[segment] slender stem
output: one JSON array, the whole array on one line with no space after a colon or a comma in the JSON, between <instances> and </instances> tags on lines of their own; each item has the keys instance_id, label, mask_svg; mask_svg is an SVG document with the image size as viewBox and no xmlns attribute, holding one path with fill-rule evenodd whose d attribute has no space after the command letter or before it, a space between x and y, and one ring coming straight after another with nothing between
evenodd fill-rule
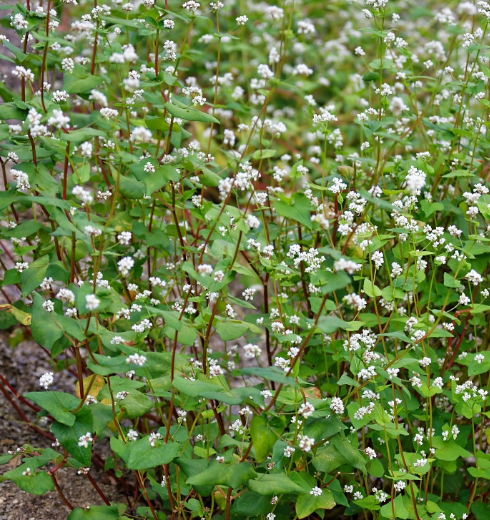
<instances>
[{"instance_id":1,"label":"slender stem","mask_svg":"<svg viewBox=\"0 0 490 520\"><path fill-rule=\"evenodd\" d=\"M58 493L63 502L72 510L76 509L74 507L64 494L57 480L57 475L51 473L51 477Z\"/></svg>"}]
</instances>

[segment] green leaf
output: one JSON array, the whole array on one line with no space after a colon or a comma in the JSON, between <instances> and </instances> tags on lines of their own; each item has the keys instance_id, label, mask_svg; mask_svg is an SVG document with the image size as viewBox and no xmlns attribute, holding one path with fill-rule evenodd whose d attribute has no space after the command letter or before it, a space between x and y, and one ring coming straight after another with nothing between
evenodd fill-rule
<instances>
[{"instance_id":1,"label":"green leaf","mask_svg":"<svg viewBox=\"0 0 490 520\"><path fill-rule=\"evenodd\" d=\"M337 382L337 385L341 386L344 385L348 385L356 387L359 387L360 385L359 383L346 374L344 373Z\"/></svg>"},{"instance_id":2,"label":"green leaf","mask_svg":"<svg viewBox=\"0 0 490 520\"><path fill-rule=\"evenodd\" d=\"M187 477L192 477L198 475L205 471L209 466L208 460L200 459L190 459L182 457L176 459L175 463L180 467ZM212 493L214 486L208 484L200 485L196 484L194 487L196 491L200 494L204 496L208 496Z\"/></svg>"},{"instance_id":3,"label":"green leaf","mask_svg":"<svg viewBox=\"0 0 490 520\"><path fill-rule=\"evenodd\" d=\"M13 44L7 40L3 40L2 45L13 53L16 59L21 63L22 63L27 60L28 55L21 50L18 46Z\"/></svg>"},{"instance_id":4,"label":"green leaf","mask_svg":"<svg viewBox=\"0 0 490 520\"><path fill-rule=\"evenodd\" d=\"M359 321L347 322L335 316L322 316L318 322L318 328L326 334L331 334L336 332L339 328L345 330L352 331L356 331L360 329L365 323Z\"/></svg>"},{"instance_id":5,"label":"green leaf","mask_svg":"<svg viewBox=\"0 0 490 520\"><path fill-rule=\"evenodd\" d=\"M331 442L338 452L342 454L342 455L349 464L366 474L366 464L364 458L358 449L354 448L350 442L346 438L342 438L342 437L338 435L332 438Z\"/></svg>"},{"instance_id":6,"label":"green leaf","mask_svg":"<svg viewBox=\"0 0 490 520\"><path fill-rule=\"evenodd\" d=\"M69 94L77 94L86 93L99 86L104 81L102 77L97 75L90 75L84 78L75 75L70 73L64 73L64 90Z\"/></svg>"},{"instance_id":7,"label":"green leaf","mask_svg":"<svg viewBox=\"0 0 490 520\"><path fill-rule=\"evenodd\" d=\"M105 505L103 506L91 505L86 508L77 508L71 511L68 517L68 520L117 520L120 516L119 509L115 506L109 506Z\"/></svg>"},{"instance_id":8,"label":"green leaf","mask_svg":"<svg viewBox=\"0 0 490 520\"><path fill-rule=\"evenodd\" d=\"M173 100L174 101L165 103L165 107L169 113L175 117L189 121L196 121L212 123L220 124L218 119L211 115L191 107L188 107L177 101Z\"/></svg>"},{"instance_id":9,"label":"green leaf","mask_svg":"<svg viewBox=\"0 0 490 520\"><path fill-rule=\"evenodd\" d=\"M77 130L73 130L67 134L65 133L61 134L61 138L66 141L77 143L81 143L89 140L95 137L105 137L106 135L103 131L92 128L86 127L88 128L82 128Z\"/></svg>"},{"instance_id":10,"label":"green leaf","mask_svg":"<svg viewBox=\"0 0 490 520\"><path fill-rule=\"evenodd\" d=\"M351 278L346 272L342 271L336 273L332 273L324 271L319 273L319 283L322 284L321 290L322 294L329 294L341 289L342 289L351 283Z\"/></svg>"},{"instance_id":11,"label":"green leaf","mask_svg":"<svg viewBox=\"0 0 490 520\"><path fill-rule=\"evenodd\" d=\"M442 211L444 210L444 206L443 204L439 202L435 202L424 199L421 202L421 206L423 210L426 217L428 218L434 213L438 211Z\"/></svg>"},{"instance_id":12,"label":"green leaf","mask_svg":"<svg viewBox=\"0 0 490 520\"><path fill-rule=\"evenodd\" d=\"M107 16L101 16L102 19L110 23L110 24L121 25L133 28L137 28L141 27L141 23L137 20L132 20L125 17L123 18Z\"/></svg>"},{"instance_id":13,"label":"green leaf","mask_svg":"<svg viewBox=\"0 0 490 520\"><path fill-rule=\"evenodd\" d=\"M78 397L71 394L54 391L47 391L43 392L31 392L24 395L26 397L40 406L53 416L56 421L71 426L75 423L76 417L71 411L78 407L81 401Z\"/></svg>"},{"instance_id":14,"label":"green leaf","mask_svg":"<svg viewBox=\"0 0 490 520\"><path fill-rule=\"evenodd\" d=\"M58 199L53 197L37 196L26 196L21 199L22 201L33 202L46 207L56 207L60 208L64 210L68 210L72 207L70 202L66 200Z\"/></svg>"},{"instance_id":15,"label":"green leaf","mask_svg":"<svg viewBox=\"0 0 490 520\"><path fill-rule=\"evenodd\" d=\"M47 312L42 306L44 300L41 295L35 292L34 299L31 326L32 333L34 340L47 349L51 349L55 342L63 336L63 330L53 320L52 313Z\"/></svg>"},{"instance_id":16,"label":"green leaf","mask_svg":"<svg viewBox=\"0 0 490 520\"><path fill-rule=\"evenodd\" d=\"M101 355L94 353L94 357L97 362L96 364L93 360L89 360L87 363L88 368L93 372L97 374L105 376L118 373L123 373L127 372L130 365L126 361L126 357L121 355L121 356L110 357ZM134 369L134 366L131 365L131 368Z\"/></svg>"},{"instance_id":17,"label":"green leaf","mask_svg":"<svg viewBox=\"0 0 490 520\"><path fill-rule=\"evenodd\" d=\"M125 462L130 470L143 470L161 465L168 464L174 460L180 453L180 445L175 442L170 442L164 445L163 441L156 441L155 446L150 446L149 437L146 437L128 444L128 458Z\"/></svg>"},{"instance_id":18,"label":"green leaf","mask_svg":"<svg viewBox=\"0 0 490 520\"><path fill-rule=\"evenodd\" d=\"M150 307L144 307L146 311L154 315L158 315L164 317L165 324L174 329L180 331L182 327L183 322L179 320L179 315L174 311L164 311L159 309L155 309Z\"/></svg>"},{"instance_id":19,"label":"green leaf","mask_svg":"<svg viewBox=\"0 0 490 520\"><path fill-rule=\"evenodd\" d=\"M326 418L310 419L307 423L305 427L305 434L308 436L313 438L317 441L319 441L333 436L346 428L340 420L336 416L332 415Z\"/></svg>"},{"instance_id":20,"label":"green leaf","mask_svg":"<svg viewBox=\"0 0 490 520\"><path fill-rule=\"evenodd\" d=\"M50 264L49 257L48 255L44 255L31 263L27 269L21 273L22 287L22 295L25 297L36 289L42 282L46 274L46 272Z\"/></svg>"},{"instance_id":21,"label":"green leaf","mask_svg":"<svg viewBox=\"0 0 490 520\"><path fill-rule=\"evenodd\" d=\"M470 172L466 170L455 170L451 172L442 176L442 178L446 178L473 177L475 176L475 173Z\"/></svg>"},{"instance_id":22,"label":"green leaf","mask_svg":"<svg viewBox=\"0 0 490 520\"><path fill-rule=\"evenodd\" d=\"M338 452L334 446L329 444L328 446L322 447L318 449L312 461L313 465L317 470L328 474L332 472L347 462L341 453Z\"/></svg>"},{"instance_id":23,"label":"green leaf","mask_svg":"<svg viewBox=\"0 0 490 520\"><path fill-rule=\"evenodd\" d=\"M72 425L67 425L56 421L51 425L51 429L56 438L68 451L73 457L85 467L91 467L92 443L89 443L87 448L78 445L80 437L93 431L92 415L88 407L83 407L76 415L76 422Z\"/></svg>"},{"instance_id":24,"label":"green leaf","mask_svg":"<svg viewBox=\"0 0 490 520\"><path fill-rule=\"evenodd\" d=\"M263 368L259 367L249 367L233 371L233 376L240 375L252 375L263 378L266 380L290 385L297 386L297 384L293 377L287 376L284 371L276 367Z\"/></svg>"},{"instance_id":25,"label":"green leaf","mask_svg":"<svg viewBox=\"0 0 490 520\"><path fill-rule=\"evenodd\" d=\"M398 495L395 500L387 503L381 508L380 512L384 517L389 518L393 518L393 509L395 512L396 518L405 520L410 518L410 513L406 508L404 504L403 495Z\"/></svg>"},{"instance_id":26,"label":"green leaf","mask_svg":"<svg viewBox=\"0 0 490 520\"><path fill-rule=\"evenodd\" d=\"M377 511L381 508L380 504L376 499L374 495L370 495L368 496L363 498L363 499L355 501L356 506L373 511Z\"/></svg>"},{"instance_id":27,"label":"green leaf","mask_svg":"<svg viewBox=\"0 0 490 520\"><path fill-rule=\"evenodd\" d=\"M249 480L248 485L250 490L259 494L262 495L296 494L304 493L304 489L291 480L285 473L275 473L273 474L260 474L258 479Z\"/></svg>"},{"instance_id":28,"label":"green leaf","mask_svg":"<svg viewBox=\"0 0 490 520\"><path fill-rule=\"evenodd\" d=\"M213 461L206 470L187 479L187 484L192 486L209 485L222 485L230 487L236 490L246 483L251 479L257 478L257 474L253 468L249 463L244 462L229 464L221 463Z\"/></svg>"},{"instance_id":29,"label":"green leaf","mask_svg":"<svg viewBox=\"0 0 490 520\"><path fill-rule=\"evenodd\" d=\"M295 220L310 229L312 228L310 210L311 212L311 202L306 196L301 193L296 193L289 201L289 203L279 200L274 203L274 207L278 214L288 219Z\"/></svg>"},{"instance_id":30,"label":"green leaf","mask_svg":"<svg viewBox=\"0 0 490 520\"><path fill-rule=\"evenodd\" d=\"M0 105L0 119L3 120L13 119L20 120L24 121L27 115L27 110L19 108L13 103L4 103Z\"/></svg>"},{"instance_id":31,"label":"green leaf","mask_svg":"<svg viewBox=\"0 0 490 520\"><path fill-rule=\"evenodd\" d=\"M471 307L471 314L477 314L484 313L490 311L490 305L480 304L473 304Z\"/></svg>"},{"instance_id":32,"label":"green leaf","mask_svg":"<svg viewBox=\"0 0 490 520\"><path fill-rule=\"evenodd\" d=\"M258 150L253 153L253 159L259 160L264 159L271 158L275 156L277 152L274 150L267 149L265 150Z\"/></svg>"},{"instance_id":33,"label":"green leaf","mask_svg":"<svg viewBox=\"0 0 490 520\"><path fill-rule=\"evenodd\" d=\"M137 180L131 175L126 176L120 176L120 190L121 194L128 198L133 199L142 199L146 195L147 191L147 187L145 183Z\"/></svg>"},{"instance_id":34,"label":"green leaf","mask_svg":"<svg viewBox=\"0 0 490 520\"><path fill-rule=\"evenodd\" d=\"M248 490L248 492L241 495L234 501L231 510L231 514L241 517L258 517L271 511L270 498Z\"/></svg>"},{"instance_id":35,"label":"green leaf","mask_svg":"<svg viewBox=\"0 0 490 520\"><path fill-rule=\"evenodd\" d=\"M236 394L231 390L222 387L207 381L196 380L194 381L180 377L176 377L173 382L173 386L179 390L183 395L187 395L193 397L203 397L207 399L212 399L232 405L241 404L246 400L246 397L242 397Z\"/></svg>"},{"instance_id":36,"label":"green leaf","mask_svg":"<svg viewBox=\"0 0 490 520\"><path fill-rule=\"evenodd\" d=\"M444 273L444 285L447 287L451 288L462 289L463 288L463 284L459 281L455 279L448 273Z\"/></svg>"},{"instance_id":37,"label":"green leaf","mask_svg":"<svg viewBox=\"0 0 490 520\"><path fill-rule=\"evenodd\" d=\"M15 64L15 60L14 60L7 56L3 54L0 54L0 60L4 61L8 61Z\"/></svg>"},{"instance_id":38,"label":"green leaf","mask_svg":"<svg viewBox=\"0 0 490 520\"><path fill-rule=\"evenodd\" d=\"M284 422L276 416L269 421L266 413L259 415L255 415L252 420L250 430L258 462L262 462L272 451L275 444L284 430L285 426Z\"/></svg>"},{"instance_id":39,"label":"green leaf","mask_svg":"<svg viewBox=\"0 0 490 520\"><path fill-rule=\"evenodd\" d=\"M15 456L7 452L1 455L0 456L0 465L3 465L9 462Z\"/></svg>"},{"instance_id":40,"label":"green leaf","mask_svg":"<svg viewBox=\"0 0 490 520\"><path fill-rule=\"evenodd\" d=\"M376 459L370 460L367 464L367 468L368 474L374 476L378 478L383 478L385 474L385 469L383 465L379 459L375 458Z\"/></svg>"},{"instance_id":41,"label":"green leaf","mask_svg":"<svg viewBox=\"0 0 490 520\"><path fill-rule=\"evenodd\" d=\"M227 341L234 340L243 336L249 329L248 325L236 320L227 319L223 319L216 323L216 330L219 335L223 341Z\"/></svg>"},{"instance_id":42,"label":"green leaf","mask_svg":"<svg viewBox=\"0 0 490 520\"><path fill-rule=\"evenodd\" d=\"M364 286L363 286L365 294L371 298L378 297L382 295L382 293L381 289L377 286L370 280L366 277L364 280Z\"/></svg>"},{"instance_id":43,"label":"green leaf","mask_svg":"<svg viewBox=\"0 0 490 520\"><path fill-rule=\"evenodd\" d=\"M150 117L152 118L147 117L145 120L146 126L150 129L154 131L160 130L164 131L169 130L170 126L163 117Z\"/></svg>"},{"instance_id":44,"label":"green leaf","mask_svg":"<svg viewBox=\"0 0 490 520\"><path fill-rule=\"evenodd\" d=\"M454 461L460 458L469 458L473 456L473 454L459 445L456 441L452 440L444 441L441 436L434 436L432 446L436 448L435 457L436 459L446 461Z\"/></svg>"},{"instance_id":45,"label":"green leaf","mask_svg":"<svg viewBox=\"0 0 490 520\"><path fill-rule=\"evenodd\" d=\"M490 519L490 504L489 504L482 502L474 502L471 507L471 510L477 519L478 520L488 520L489 517Z\"/></svg>"},{"instance_id":46,"label":"green leaf","mask_svg":"<svg viewBox=\"0 0 490 520\"><path fill-rule=\"evenodd\" d=\"M123 400L119 401L119 406L122 411L126 412L126 414L130 419L134 419L142 416L151 410L154 405L153 401L149 397L142 393L136 390L131 390L127 396Z\"/></svg>"},{"instance_id":47,"label":"green leaf","mask_svg":"<svg viewBox=\"0 0 490 520\"><path fill-rule=\"evenodd\" d=\"M42 495L49 491L53 491L55 487L53 480L47 472L43 471L36 471L26 463L13 470L8 472L1 476L0 481L10 480L16 484L22 490L34 495ZM22 475L29 467L32 473L31 475Z\"/></svg>"},{"instance_id":48,"label":"green leaf","mask_svg":"<svg viewBox=\"0 0 490 520\"><path fill-rule=\"evenodd\" d=\"M317 510L322 509L328 510L333 508L336 504L331 491L323 488L322 493L319 497L309 493L304 493L299 496L296 502L296 513L299 519L305 518L312 514Z\"/></svg>"}]
</instances>

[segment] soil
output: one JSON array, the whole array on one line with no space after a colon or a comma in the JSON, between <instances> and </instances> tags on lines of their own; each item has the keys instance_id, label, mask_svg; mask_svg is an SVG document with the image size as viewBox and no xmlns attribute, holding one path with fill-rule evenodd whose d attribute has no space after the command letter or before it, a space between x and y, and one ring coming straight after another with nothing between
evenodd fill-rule
<instances>
[{"instance_id":1,"label":"soil","mask_svg":"<svg viewBox=\"0 0 490 520\"><path fill-rule=\"evenodd\" d=\"M8 344L9 331L0 331L0 374L21 394L30 391L39 391L39 376L53 369L48 355L33 341L24 341L14 348ZM56 491L47 493L41 496L35 496L22 491L10 481L0 483L0 520L60 520L68 517L70 510L64 503ZM4 395L0 392L0 453L17 449L25 444L30 444L37 448L51 447L51 440L41 435L24 422ZM60 488L74 507L84 507L88 505L103 505L102 499L84 475L77 475L75 469L62 469L58 472ZM109 500L116 502L125 502L124 498L110 481L108 476L94 466L91 470L91 474ZM74 392L74 384L69 374L58 373L55 378L57 387L52 389ZM40 424L35 413L21 403L22 409L33 423ZM13 468L8 464L0 467L0 475Z\"/></svg>"}]
</instances>

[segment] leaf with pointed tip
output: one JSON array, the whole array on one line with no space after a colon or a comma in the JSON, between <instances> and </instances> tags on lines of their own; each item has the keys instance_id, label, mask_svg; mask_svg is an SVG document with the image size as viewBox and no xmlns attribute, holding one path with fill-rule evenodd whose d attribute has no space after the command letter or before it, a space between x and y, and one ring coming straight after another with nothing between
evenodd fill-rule
<instances>
[{"instance_id":1,"label":"leaf with pointed tip","mask_svg":"<svg viewBox=\"0 0 490 520\"><path fill-rule=\"evenodd\" d=\"M331 491L327 489L323 489L322 494L318 496L308 493L304 493L299 496L296 502L296 513L299 519L305 518L312 514L315 511L319 509L331 510L336 504Z\"/></svg>"},{"instance_id":2,"label":"leaf with pointed tip","mask_svg":"<svg viewBox=\"0 0 490 520\"><path fill-rule=\"evenodd\" d=\"M229 464L222 464L218 462L213 462L207 469L200 473L188 478L187 483L192 486L218 485L222 485L237 489L252 479L256 478L257 474L251 465L245 462Z\"/></svg>"},{"instance_id":3,"label":"leaf with pointed tip","mask_svg":"<svg viewBox=\"0 0 490 520\"><path fill-rule=\"evenodd\" d=\"M47 391L43 392L31 392L24 395L26 397L40 406L53 416L56 421L71 426L75 423L76 417L71 411L78 407L80 403L79 398L71 394L54 391Z\"/></svg>"},{"instance_id":4,"label":"leaf with pointed tip","mask_svg":"<svg viewBox=\"0 0 490 520\"><path fill-rule=\"evenodd\" d=\"M157 441L153 447L150 443L148 437L129 443L128 458L126 461L128 468L134 470L142 470L161 465L168 464L174 460L180 453L180 445L175 442L170 442L165 444L161 441Z\"/></svg>"},{"instance_id":5,"label":"leaf with pointed tip","mask_svg":"<svg viewBox=\"0 0 490 520\"><path fill-rule=\"evenodd\" d=\"M250 490L261 495L297 494L304 493L304 489L291 480L285 473L276 473L274 474L260 474L258 478L256 479L249 480L248 486Z\"/></svg>"}]
</instances>

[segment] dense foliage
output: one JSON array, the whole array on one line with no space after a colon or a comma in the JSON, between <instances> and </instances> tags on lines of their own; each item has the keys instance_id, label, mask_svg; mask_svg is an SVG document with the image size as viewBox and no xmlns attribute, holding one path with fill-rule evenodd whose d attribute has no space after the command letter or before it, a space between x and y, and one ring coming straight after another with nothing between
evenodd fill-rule
<instances>
[{"instance_id":1,"label":"dense foliage","mask_svg":"<svg viewBox=\"0 0 490 520\"><path fill-rule=\"evenodd\" d=\"M5 189L0 195L3 280L1 326L11 330L12 344L30 337L51 354L54 369L40 378L38 391L21 396L3 375L0 384L22 415L29 407L38 413L33 427L52 440L52 449L26 445L0 457L3 464L17 456L19 465L1 476L35 495L56 489L70 507L58 470L65 466L82 485L95 486L106 505L72 509L69 519L251 519L354 518L434 520L489 519L490 474L488 388L490 217L488 116L490 107L488 26L490 5L482 1L443 2L394 0L247 2L205 2L165 0L28 2L3 8L0 157ZM96 464L110 474L128 500L112 504L90 472ZM73 379L73 392L59 384L61 370Z\"/></svg>"}]
</instances>

